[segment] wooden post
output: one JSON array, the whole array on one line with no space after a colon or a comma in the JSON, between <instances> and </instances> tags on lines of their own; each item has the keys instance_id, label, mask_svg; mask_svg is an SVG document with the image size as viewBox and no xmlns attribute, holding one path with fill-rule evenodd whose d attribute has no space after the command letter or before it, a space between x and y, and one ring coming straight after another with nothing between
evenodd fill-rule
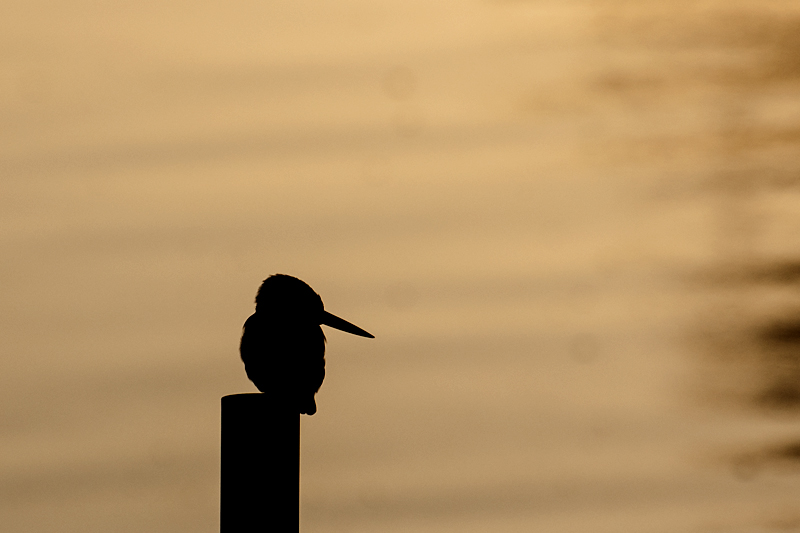
<instances>
[{"instance_id":1,"label":"wooden post","mask_svg":"<svg viewBox=\"0 0 800 533\"><path fill-rule=\"evenodd\" d=\"M221 460L220 533L267 532L286 533L299 531L299 488L300 416L296 409L287 408L269 394L250 393L224 396L221 400Z\"/></svg>"}]
</instances>

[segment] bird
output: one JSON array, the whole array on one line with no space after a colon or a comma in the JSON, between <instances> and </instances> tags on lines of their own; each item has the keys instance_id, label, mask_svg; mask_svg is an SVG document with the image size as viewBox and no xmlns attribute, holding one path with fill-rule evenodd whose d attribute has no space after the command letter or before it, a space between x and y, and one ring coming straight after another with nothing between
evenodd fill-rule
<instances>
[{"instance_id":1,"label":"bird","mask_svg":"<svg viewBox=\"0 0 800 533\"><path fill-rule=\"evenodd\" d=\"M322 299L307 283L295 277L284 274L273 274L263 281L255 296L255 311L244 323L240 345L240 354L248 377L262 393L270 394L277 403L288 408L296 408L300 414L314 415L317 410L315 395L319 390L325 377L325 352L326 338L320 325L325 325L353 334L369 338L375 337L361 328L324 310Z\"/></svg>"}]
</instances>

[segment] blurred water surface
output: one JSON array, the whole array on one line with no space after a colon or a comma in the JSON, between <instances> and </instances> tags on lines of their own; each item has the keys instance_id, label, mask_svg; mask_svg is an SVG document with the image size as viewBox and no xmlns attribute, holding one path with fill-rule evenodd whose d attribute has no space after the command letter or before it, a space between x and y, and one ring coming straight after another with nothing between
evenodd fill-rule
<instances>
[{"instance_id":1,"label":"blurred water surface","mask_svg":"<svg viewBox=\"0 0 800 533\"><path fill-rule=\"evenodd\" d=\"M218 530L219 397L253 390L238 359L238 338L260 280L277 271L302 277L324 297L327 308L376 334L374 342L328 330L328 375L318 398L319 414L303 418L302 523L303 532L586 531L800 531L800 252L800 6L790 1L659 1L309 2L59 2L6 0L0 10L0 217L3 357L0 361L0 514L5 532L209 532Z\"/></svg>"}]
</instances>

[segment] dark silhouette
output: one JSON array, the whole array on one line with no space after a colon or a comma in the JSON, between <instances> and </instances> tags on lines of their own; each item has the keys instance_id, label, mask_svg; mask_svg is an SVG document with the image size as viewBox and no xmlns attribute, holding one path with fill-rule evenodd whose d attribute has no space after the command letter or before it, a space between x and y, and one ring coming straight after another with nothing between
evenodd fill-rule
<instances>
[{"instance_id":1,"label":"dark silhouette","mask_svg":"<svg viewBox=\"0 0 800 533\"><path fill-rule=\"evenodd\" d=\"M291 276L276 274L265 280L259 289L256 298L256 312L248 318L244 325L240 348L241 355L248 376L262 393L236 394L222 397L221 404L220 532L225 533L240 533L246 531L298 531L299 503L300 414L315 414L316 406L314 396L321 386L325 373L325 337L320 326L324 324L354 334L372 338L371 334L325 311L320 297L304 282Z\"/></svg>"},{"instance_id":2,"label":"dark silhouette","mask_svg":"<svg viewBox=\"0 0 800 533\"><path fill-rule=\"evenodd\" d=\"M240 347L240 351L247 375L260 391L269 395L278 404L297 407L298 413L312 415L316 412L315 395L323 382L325 374L325 337L320 325L324 324L346 332L370 338L375 337L362 329L325 311L321 298L309 285L297 278L282 274L275 274L264 280L255 298L256 310L245 322Z\"/></svg>"},{"instance_id":3,"label":"dark silhouette","mask_svg":"<svg viewBox=\"0 0 800 533\"><path fill-rule=\"evenodd\" d=\"M255 393L225 395L221 400L220 529L220 533L267 532L285 533L299 531L299 499L300 415L288 405L276 406L271 395Z\"/></svg>"}]
</instances>

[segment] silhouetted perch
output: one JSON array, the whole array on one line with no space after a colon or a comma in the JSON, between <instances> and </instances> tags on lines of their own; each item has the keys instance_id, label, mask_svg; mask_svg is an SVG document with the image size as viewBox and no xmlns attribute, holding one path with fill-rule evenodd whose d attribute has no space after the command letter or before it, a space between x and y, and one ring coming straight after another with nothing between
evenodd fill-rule
<instances>
[{"instance_id":1,"label":"silhouetted perch","mask_svg":"<svg viewBox=\"0 0 800 533\"><path fill-rule=\"evenodd\" d=\"M273 395L253 393L224 396L221 400L221 466L220 533L269 532L283 533L299 531L299 494L300 416L295 406L278 401Z\"/></svg>"}]
</instances>

